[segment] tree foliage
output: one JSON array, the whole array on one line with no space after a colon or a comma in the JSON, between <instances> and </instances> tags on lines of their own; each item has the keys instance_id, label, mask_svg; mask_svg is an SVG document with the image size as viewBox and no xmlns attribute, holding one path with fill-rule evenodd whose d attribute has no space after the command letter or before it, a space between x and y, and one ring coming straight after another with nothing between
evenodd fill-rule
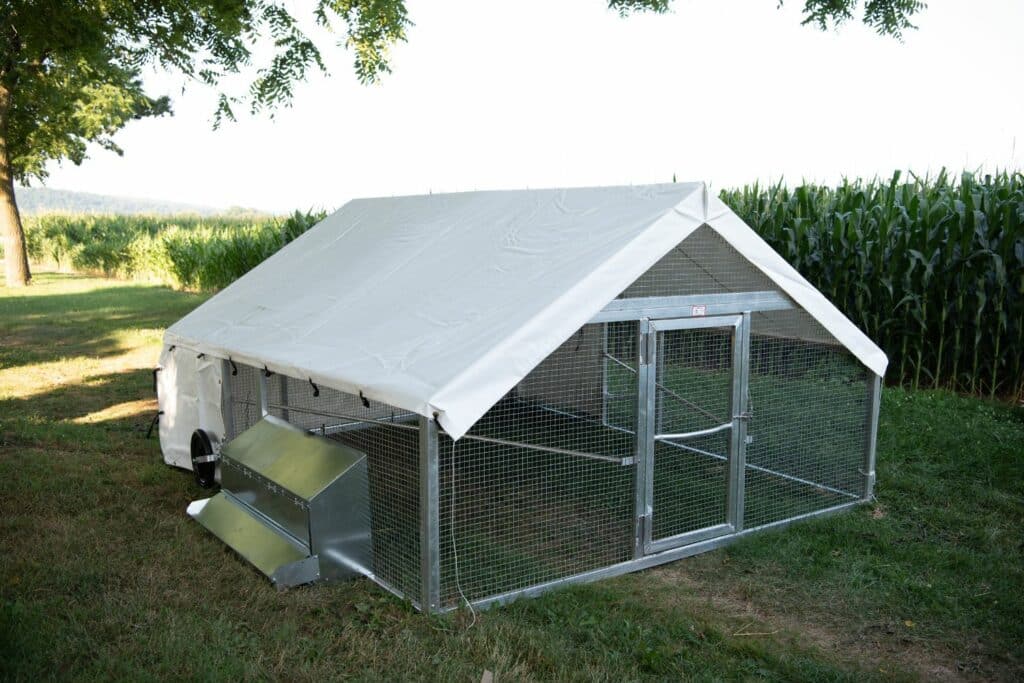
<instances>
[{"instance_id":1,"label":"tree foliage","mask_svg":"<svg viewBox=\"0 0 1024 683\"><path fill-rule=\"evenodd\" d=\"M170 113L169 98L146 94L142 81L143 69L154 68L177 72L194 81L217 87L224 77L254 67L256 76L243 94L220 93L213 124L234 119L237 108L247 108L254 113L290 104L295 86L312 71L326 71L321 49L300 25L287 0L0 0L0 228L8 248L7 281L26 283L29 277L22 228L15 201L13 182L45 177L49 161L67 159L77 164L85 159L89 142L120 153L112 136L131 119ZM367 84L389 72L389 48L405 39L410 22L404 0L308 0L316 25L339 35L338 43L353 54L355 75ZM883 34L900 37L924 3L913 0L863 0L863 21ZM804 0L804 23L827 29L851 20L861 0ZM609 7L623 16L642 11L659 13L669 11L672 0L607 0ZM273 47L268 63L253 64L255 45L268 41Z\"/></svg>"},{"instance_id":2,"label":"tree foliage","mask_svg":"<svg viewBox=\"0 0 1024 683\"><path fill-rule=\"evenodd\" d=\"M926 3L918 0L864 0L861 21L881 35L890 35L898 39L902 37L904 31L917 28L911 21L912 17L926 8ZM814 24L824 31L854 19L856 11L861 4L860 0L805 0L803 25Z\"/></svg>"},{"instance_id":3,"label":"tree foliage","mask_svg":"<svg viewBox=\"0 0 1024 683\"><path fill-rule=\"evenodd\" d=\"M253 47L266 37L273 43L273 53L268 63L260 65L246 95L222 95L216 116L234 118L234 108L243 103L255 112L290 102L295 84L312 69L325 70L321 53L282 2L234 0L77 0L8 0L0 11L0 85L11 93L11 106L5 117L8 151L14 176L20 180L44 177L46 161L65 158L77 163L83 161L89 141L119 152L111 136L131 119L170 112L168 98L147 96L140 77L147 66L176 71L191 79L211 85L252 65ZM331 29L338 21L347 27L341 41L353 54L358 79L369 83L388 71L388 47L403 39L409 22L402 0L316 0L312 13L319 25Z\"/></svg>"},{"instance_id":4,"label":"tree foliage","mask_svg":"<svg viewBox=\"0 0 1024 683\"><path fill-rule=\"evenodd\" d=\"M13 94L7 120L9 155L14 176L21 181L44 177L46 163L54 158L82 162L89 141L120 153L111 136L131 119L171 112L168 98L149 96L142 88L141 73L148 66L179 72L185 76L215 87L222 78L252 65L254 44L269 38L274 48L268 63L259 65L247 93L220 95L214 122L235 118L239 106L257 112L290 103L296 85L312 71L326 71L321 50L305 32L284 2L254 0L6 0L0 11L0 84ZM314 0L310 6L317 25L340 33L339 44L351 51L358 80L369 84L389 72L389 48L405 38L410 22L404 0ZM913 27L910 19L926 5L916 0L804 0L804 23L828 29L850 21L862 5L862 21L881 33L896 36ZM672 0L607 0L610 8L624 15L641 11L666 12Z\"/></svg>"}]
</instances>

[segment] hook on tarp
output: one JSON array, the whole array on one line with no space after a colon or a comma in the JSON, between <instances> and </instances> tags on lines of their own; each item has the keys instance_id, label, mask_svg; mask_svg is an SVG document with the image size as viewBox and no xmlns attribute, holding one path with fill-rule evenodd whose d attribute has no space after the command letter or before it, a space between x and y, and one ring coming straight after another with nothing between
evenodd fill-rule
<instances>
[{"instance_id":1,"label":"hook on tarp","mask_svg":"<svg viewBox=\"0 0 1024 683\"><path fill-rule=\"evenodd\" d=\"M315 384L311 378L308 379L309 383L313 389L313 396L315 397L319 397L320 393L318 386Z\"/></svg>"},{"instance_id":2,"label":"hook on tarp","mask_svg":"<svg viewBox=\"0 0 1024 683\"><path fill-rule=\"evenodd\" d=\"M230 364L232 369L231 374L233 376L237 376L238 372L238 370L237 366L233 360L229 357L228 360L229 364Z\"/></svg>"},{"instance_id":3,"label":"hook on tarp","mask_svg":"<svg viewBox=\"0 0 1024 683\"><path fill-rule=\"evenodd\" d=\"M268 369L266 365L264 365L263 371L264 377L268 378L272 376L274 373Z\"/></svg>"},{"instance_id":4,"label":"hook on tarp","mask_svg":"<svg viewBox=\"0 0 1024 683\"><path fill-rule=\"evenodd\" d=\"M369 400L365 397L361 389L359 393L359 398L360 398L363 406L367 408L371 407L370 406Z\"/></svg>"}]
</instances>

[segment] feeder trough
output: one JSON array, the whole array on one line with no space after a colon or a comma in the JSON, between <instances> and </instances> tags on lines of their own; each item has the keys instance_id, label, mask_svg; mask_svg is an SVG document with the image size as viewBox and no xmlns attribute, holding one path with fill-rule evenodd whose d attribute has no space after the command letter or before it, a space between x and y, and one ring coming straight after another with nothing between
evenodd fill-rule
<instances>
[{"instance_id":1,"label":"feeder trough","mask_svg":"<svg viewBox=\"0 0 1024 683\"><path fill-rule=\"evenodd\" d=\"M282 588L319 580L341 579L371 572L370 516L366 454L345 445L316 436L269 415L226 444L220 455L221 491L213 497L192 502L187 513Z\"/></svg>"}]
</instances>

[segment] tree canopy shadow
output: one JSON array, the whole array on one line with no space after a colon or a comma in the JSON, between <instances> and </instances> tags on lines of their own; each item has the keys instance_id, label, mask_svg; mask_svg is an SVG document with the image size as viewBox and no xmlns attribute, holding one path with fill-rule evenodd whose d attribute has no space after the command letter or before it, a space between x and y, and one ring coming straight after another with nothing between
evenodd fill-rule
<instances>
[{"instance_id":1,"label":"tree canopy shadow","mask_svg":"<svg viewBox=\"0 0 1024 683\"><path fill-rule=\"evenodd\" d=\"M54 361L76 356L98 358L113 356L127 351L118 338L125 332L163 329L190 311L206 299L206 295L188 294L157 285L116 285L78 292L58 293L37 293L27 290L0 290L0 369ZM59 282L76 277L49 273L47 280Z\"/></svg>"},{"instance_id":2,"label":"tree canopy shadow","mask_svg":"<svg viewBox=\"0 0 1024 683\"><path fill-rule=\"evenodd\" d=\"M0 399L0 452L6 447L131 453L141 447L148 452L156 448L145 447L141 442L157 410L149 371L137 369L90 377L81 382L67 383L28 397ZM156 445L155 430L151 442ZM123 410L109 410L123 405Z\"/></svg>"}]
</instances>

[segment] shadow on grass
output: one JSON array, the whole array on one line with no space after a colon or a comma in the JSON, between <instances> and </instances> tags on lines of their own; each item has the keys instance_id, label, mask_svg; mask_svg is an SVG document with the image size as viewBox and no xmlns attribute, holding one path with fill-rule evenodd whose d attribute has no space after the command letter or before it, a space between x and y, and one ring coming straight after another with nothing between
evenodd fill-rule
<instances>
[{"instance_id":1,"label":"shadow on grass","mask_svg":"<svg viewBox=\"0 0 1024 683\"><path fill-rule=\"evenodd\" d=\"M141 450L151 458L160 455L155 431L148 444L143 442L147 430L157 410L149 373L143 369L96 376L79 383L69 383L26 398L11 398L0 400L0 454L4 448L28 448L97 454L125 455Z\"/></svg>"},{"instance_id":2,"label":"shadow on grass","mask_svg":"<svg viewBox=\"0 0 1024 683\"><path fill-rule=\"evenodd\" d=\"M39 283L25 289L0 289L0 320L5 321L0 334L0 369L53 361L74 356L101 358L120 354L126 350L118 337L124 333L133 331L161 330L183 316L205 300L206 296L178 292L162 286L142 285L114 285L81 291L63 292L58 290L84 278L59 274L47 274Z\"/></svg>"}]
</instances>

